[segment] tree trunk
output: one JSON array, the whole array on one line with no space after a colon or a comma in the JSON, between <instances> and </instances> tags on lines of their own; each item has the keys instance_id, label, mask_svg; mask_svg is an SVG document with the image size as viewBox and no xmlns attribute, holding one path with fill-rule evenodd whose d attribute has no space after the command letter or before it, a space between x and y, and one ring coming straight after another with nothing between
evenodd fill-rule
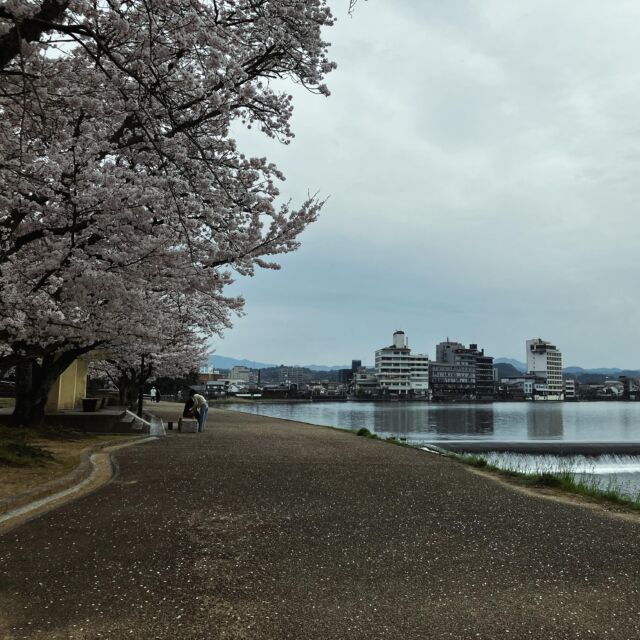
<instances>
[{"instance_id":1,"label":"tree trunk","mask_svg":"<svg viewBox=\"0 0 640 640\"><path fill-rule=\"evenodd\" d=\"M128 406L132 411L135 407L137 396L137 388L134 381L129 380L125 387L124 394L124 406Z\"/></svg>"},{"instance_id":2,"label":"tree trunk","mask_svg":"<svg viewBox=\"0 0 640 640\"><path fill-rule=\"evenodd\" d=\"M119 371L119 376L117 382L120 406L126 407L131 409L133 407L137 393L136 378L137 373L135 370L127 369Z\"/></svg>"},{"instance_id":3,"label":"tree trunk","mask_svg":"<svg viewBox=\"0 0 640 640\"><path fill-rule=\"evenodd\" d=\"M26 359L15 366L15 372L16 394L14 411L11 418L10 424L13 426L26 426L30 421L30 415L33 384L33 372L35 361L30 359Z\"/></svg>"},{"instance_id":4,"label":"tree trunk","mask_svg":"<svg viewBox=\"0 0 640 640\"><path fill-rule=\"evenodd\" d=\"M11 421L12 426L35 427L41 426L44 422L45 409L50 391L56 380L73 362L76 358L90 351L93 347L86 347L81 349L75 349L58 354L45 356L39 363L35 358L25 360L16 365L16 402Z\"/></svg>"},{"instance_id":5,"label":"tree trunk","mask_svg":"<svg viewBox=\"0 0 640 640\"><path fill-rule=\"evenodd\" d=\"M124 375L120 375L118 379L119 405L123 407L129 407L129 389L130 381L128 377Z\"/></svg>"},{"instance_id":6,"label":"tree trunk","mask_svg":"<svg viewBox=\"0 0 640 640\"><path fill-rule=\"evenodd\" d=\"M143 408L144 378L143 380L145 365L145 357L143 353L141 356L140 372L138 384L137 414L137 415L142 418Z\"/></svg>"}]
</instances>

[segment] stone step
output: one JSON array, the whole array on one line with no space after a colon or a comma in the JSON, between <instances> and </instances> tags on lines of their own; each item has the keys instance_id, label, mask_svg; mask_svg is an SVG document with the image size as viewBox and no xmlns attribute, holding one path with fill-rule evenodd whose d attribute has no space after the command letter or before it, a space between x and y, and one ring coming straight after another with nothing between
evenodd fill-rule
<instances>
[{"instance_id":1,"label":"stone step","mask_svg":"<svg viewBox=\"0 0 640 640\"><path fill-rule=\"evenodd\" d=\"M180 418L178 424L178 428L180 432L187 433L196 433L198 430L198 421L194 419L184 418Z\"/></svg>"}]
</instances>

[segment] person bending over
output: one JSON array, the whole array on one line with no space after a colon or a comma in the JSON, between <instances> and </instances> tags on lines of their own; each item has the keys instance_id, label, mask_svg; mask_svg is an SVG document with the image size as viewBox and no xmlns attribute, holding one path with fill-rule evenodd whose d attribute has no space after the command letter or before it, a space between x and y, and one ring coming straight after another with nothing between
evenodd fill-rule
<instances>
[{"instance_id":1,"label":"person bending over","mask_svg":"<svg viewBox=\"0 0 640 640\"><path fill-rule=\"evenodd\" d=\"M189 393L190 398L193 400L193 409L198 419L198 432L204 432L208 411L208 404L206 399L201 395L196 393L192 388Z\"/></svg>"}]
</instances>

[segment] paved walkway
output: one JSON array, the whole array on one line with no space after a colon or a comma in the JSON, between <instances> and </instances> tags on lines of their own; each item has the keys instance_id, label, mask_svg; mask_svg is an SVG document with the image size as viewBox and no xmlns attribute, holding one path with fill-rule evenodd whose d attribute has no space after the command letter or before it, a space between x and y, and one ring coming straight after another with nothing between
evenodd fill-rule
<instances>
[{"instance_id":1,"label":"paved walkway","mask_svg":"<svg viewBox=\"0 0 640 640\"><path fill-rule=\"evenodd\" d=\"M95 493L0 536L0 638L145 639L365 640L606 638L631 639L640 637L640 524L579 507L528 496L481 477L449 460L332 430L211 409L206 434L179 434L118 452L119 476Z\"/></svg>"}]
</instances>

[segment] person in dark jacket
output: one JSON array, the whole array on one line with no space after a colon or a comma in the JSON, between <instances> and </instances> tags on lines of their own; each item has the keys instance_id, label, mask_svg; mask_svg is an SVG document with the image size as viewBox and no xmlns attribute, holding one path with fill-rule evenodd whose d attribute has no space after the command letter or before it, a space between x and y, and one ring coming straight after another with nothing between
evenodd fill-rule
<instances>
[{"instance_id":1,"label":"person in dark jacket","mask_svg":"<svg viewBox=\"0 0 640 640\"><path fill-rule=\"evenodd\" d=\"M195 417L193 409L194 405L194 401L192 397L188 397L185 403L183 411L183 418L193 418Z\"/></svg>"}]
</instances>

